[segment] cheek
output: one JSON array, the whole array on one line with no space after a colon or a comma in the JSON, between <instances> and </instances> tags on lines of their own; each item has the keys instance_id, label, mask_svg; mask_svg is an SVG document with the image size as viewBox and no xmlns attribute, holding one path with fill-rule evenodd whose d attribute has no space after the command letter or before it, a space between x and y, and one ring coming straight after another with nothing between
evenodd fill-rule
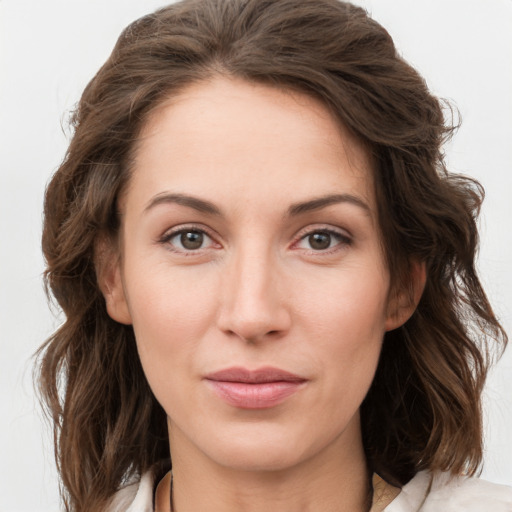
<instances>
[{"instance_id":1,"label":"cheek","mask_svg":"<svg viewBox=\"0 0 512 512\"><path fill-rule=\"evenodd\" d=\"M366 266L366 271L357 271L354 267L346 271L338 272L329 279L316 281L315 286L311 286L311 279L305 279L300 296L302 315L300 320L310 342L311 359L315 361L316 366L324 372L326 399L331 400L338 407L351 401L350 409L357 408L364 397L372 380L378 361L385 331L388 287L387 273L376 266L373 272L371 266Z\"/></svg>"},{"instance_id":2,"label":"cheek","mask_svg":"<svg viewBox=\"0 0 512 512\"><path fill-rule=\"evenodd\" d=\"M151 334L152 342L165 342L170 343L175 339L187 340L192 332L196 332L207 326L214 312L214 300L217 281L212 273L202 272L196 268L184 269L177 269L166 263L162 263L145 270L135 268L129 272L136 278L130 281L130 286L127 290L127 299L135 330L145 334ZM165 339L170 333L176 333L169 339ZM161 334L166 333L165 337Z\"/></svg>"},{"instance_id":3,"label":"cheek","mask_svg":"<svg viewBox=\"0 0 512 512\"><path fill-rule=\"evenodd\" d=\"M383 336L385 328L389 282L386 270L379 265L362 263L341 269L337 269L314 276L303 273L300 281L295 288L294 300L300 315L309 321L312 328L329 335L328 338L336 337L348 340L359 341L358 345L363 344L365 340Z\"/></svg>"},{"instance_id":4,"label":"cheek","mask_svg":"<svg viewBox=\"0 0 512 512\"><path fill-rule=\"evenodd\" d=\"M155 265L150 269L142 271L134 268L130 269L132 276L141 276L131 281L127 290L128 306L131 314L139 355L147 378L153 390L157 395L169 387L174 379L193 371L192 359L197 351L201 340L214 321L215 313L214 293L217 288L215 281L189 272L176 271L167 265Z\"/></svg>"}]
</instances>

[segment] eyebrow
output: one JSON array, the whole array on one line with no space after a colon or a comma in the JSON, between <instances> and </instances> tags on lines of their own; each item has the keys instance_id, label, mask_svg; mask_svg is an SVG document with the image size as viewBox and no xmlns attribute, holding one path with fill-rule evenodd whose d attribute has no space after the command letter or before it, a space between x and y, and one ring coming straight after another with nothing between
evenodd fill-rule
<instances>
[{"instance_id":1,"label":"eyebrow","mask_svg":"<svg viewBox=\"0 0 512 512\"><path fill-rule=\"evenodd\" d=\"M221 216L221 212L219 208L209 201L192 196L179 193L170 193L164 192L153 197L144 209L144 213L157 206L163 204L176 204L191 208L203 213L217 216Z\"/></svg>"},{"instance_id":2,"label":"eyebrow","mask_svg":"<svg viewBox=\"0 0 512 512\"><path fill-rule=\"evenodd\" d=\"M331 194L306 201L298 202L291 205L287 211L287 216L292 217L324 208L335 204L344 203L348 203L363 209L366 213L371 214L371 208L360 198L350 194ZM163 204L176 204L191 208L201 212L216 216L222 216L221 210L215 205L209 201L192 196L180 193L172 193L164 192L153 197L148 203L144 209L144 213L157 206Z\"/></svg>"},{"instance_id":3,"label":"eyebrow","mask_svg":"<svg viewBox=\"0 0 512 512\"><path fill-rule=\"evenodd\" d=\"M371 214L371 210L368 204L358 197L350 194L333 194L329 195L323 196L307 201L295 203L290 206L287 213L290 217L299 215L324 208L335 204L344 203L348 203L363 209L367 214Z\"/></svg>"}]
</instances>

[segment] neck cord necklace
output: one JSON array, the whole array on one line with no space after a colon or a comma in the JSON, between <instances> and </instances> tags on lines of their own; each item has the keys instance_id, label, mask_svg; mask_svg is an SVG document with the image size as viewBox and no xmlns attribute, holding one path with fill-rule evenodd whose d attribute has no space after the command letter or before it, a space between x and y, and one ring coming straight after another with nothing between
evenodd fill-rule
<instances>
[{"instance_id":1,"label":"neck cord necklace","mask_svg":"<svg viewBox=\"0 0 512 512\"><path fill-rule=\"evenodd\" d=\"M171 471L171 475L170 492L170 512L174 512L174 507L173 488L173 474Z\"/></svg>"}]
</instances>

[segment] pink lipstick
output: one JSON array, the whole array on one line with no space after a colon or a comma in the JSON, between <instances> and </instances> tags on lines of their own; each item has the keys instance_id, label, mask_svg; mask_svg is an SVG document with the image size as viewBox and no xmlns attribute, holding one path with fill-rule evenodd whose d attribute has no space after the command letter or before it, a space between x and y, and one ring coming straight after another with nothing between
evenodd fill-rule
<instances>
[{"instance_id":1,"label":"pink lipstick","mask_svg":"<svg viewBox=\"0 0 512 512\"><path fill-rule=\"evenodd\" d=\"M271 367L265 367L253 371L240 367L234 367L209 374L204 378L217 395L229 404L239 408L248 409L262 409L276 406L303 387L307 380L301 377L280 369Z\"/></svg>"}]
</instances>

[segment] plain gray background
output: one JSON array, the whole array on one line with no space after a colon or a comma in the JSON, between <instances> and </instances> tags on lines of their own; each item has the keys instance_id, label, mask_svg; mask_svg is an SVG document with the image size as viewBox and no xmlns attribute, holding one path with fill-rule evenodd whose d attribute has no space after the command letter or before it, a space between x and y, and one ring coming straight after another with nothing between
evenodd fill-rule
<instances>
[{"instance_id":1,"label":"plain gray background","mask_svg":"<svg viewBox=\"0 0 512 512\"><path fill-rule=\"evenodd\" d=\"M120 31L132 20L166 3L159 0L0 0L0 415L0 512L59 510L56 475L49 429L43 422L31 380L33 352L60 322L48 309L41 283L43 264L40 252L41 208L45 184L63 157L69 138L69 131L65 129L69 113L87 82L107 57ZM446 149L451 170L469 174L480 180L488 191L481 221L482 243L479 264L483 280L496 311L508 331L512 333L512 210L510 197L512 186L511 152L512 140L512 0L359 0L390 32L403 55L425 76L429 85L437 95L453 100L462 113L463 125L455 139ZM490 377L485 394L486 457L483 477L496 482L512 484L512 352L510 348Z\"/></svg>"}]
</instances>

